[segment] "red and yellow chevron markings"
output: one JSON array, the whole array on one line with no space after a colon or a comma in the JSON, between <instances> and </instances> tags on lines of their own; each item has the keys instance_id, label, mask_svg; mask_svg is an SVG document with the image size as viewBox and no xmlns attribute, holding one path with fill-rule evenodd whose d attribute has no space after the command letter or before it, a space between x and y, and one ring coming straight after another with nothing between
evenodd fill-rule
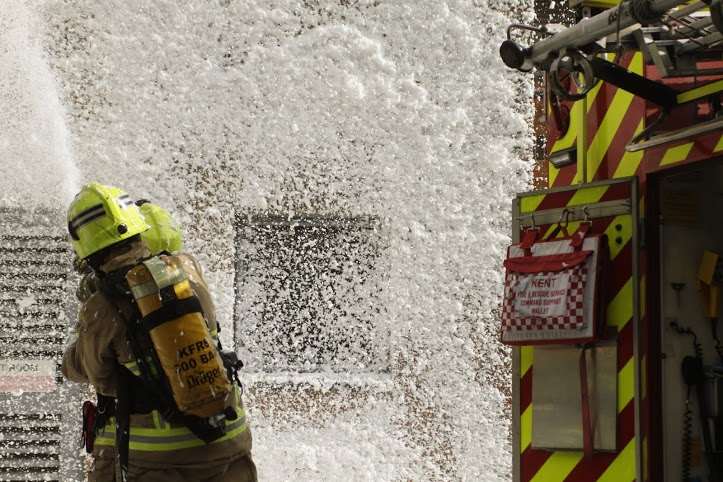
<instances>
[{"instance_id":1,"label":"red and yellow chevron markings","mask_svg":"<svg viewBox=\"0 0 723 482\"><path fill-rule=\"evenodd\" d=\"M635 382L633 352L633 294L632 247L633 219L630 214L592 220L594 232L607 232L610 242L613 276L609 281L611 297L607 307L607 324L618 329L618 453L597 453L589 459L584 459L582 451L561 451L551 452L532 448L532 388L534 365L534 347L523 347L519 348L520 364L520 430L521 482L627 481L635 479L635 442L634 404ZM630 198L631 192L630 183L622 182L608 185L592 186L524 197L520 201L520 212L524 214L550 209L556 209ZM568 228L573 231L577 226L572 222Z\"/></svg>"},{"instance_id":2,"label":"red and yellow chevron markings","mask_svg":"<svg viewBox=\"0 0 723 482\"><path fill-rule=\"evenodd\" d=\"M613 179L639 175L670 166L723 155L723 132L714 132L687 140L643 151L627 152L624 147L645 127L646 106L645 101L624 90L610 84L600 82L588 95L585 102L579 100L571 108L570 128L564 136L552 143L551 153L577 146L578 164L558 169L548 162L548 182L550 187L559 187L582 183L582 161L586 162L587 182L605 179ZM678 96L678 103L690 102L723 91L723 80L716 80L682 92ZM642 54L638 52L623 57L621 64L636 74L643 75L645 67ZM586 105L587 138L583 140L580 134L584 106Z\"/></svg>"},{"instance_id":3,"label":"red and yellow chevron markings","mask_svg":"<svg viewBox=\"0 0 723 482\"><path fill-rule=\"evenodd\" d=\"M645 128L646 102L628 92L607 83L600 82L582 101L575 102L570 108L570 129L549 146L552 153L576 148L578 163L558 169L548 162L548 186L555 189L548 193L525 195L520 199L520 210L522 214L628 198L632 195L629 182L586 187L585 183L638 176L644 192L646 174L671 166L723 156L723 132L713 132L643 151L627 152L624 147ZM612 295L607 306L607 325L617 329L618 351L618 418L617 422L618 452L609 454L598 453L586 460L581 452L537 450L531 447L533 418L532 389L534 366L534 347L519 348L520 473L522 482L593 481L630 481L636 479L636 428L635 399L636 369L633 330L635 288L633 267L634 251L632 240L634 215L627 214L593 221L595 232L606 232L610 241L613 274L609 289ZM646 422L649 415L646 397L645 370L640 375L639 422L643 480L648 480ZM680 93L676 99L679 104L696 101L723 91L722 79L705 83ZM620 59L620 64L638 75L647 74L641 52L631 52ZM645 277L641 276L639 286L641 327L645 326ZM618 0L582 0L585 5L605 8L618 4ZM645 367L645 352L638 353L639 366ZM640 197L639 203L641 214L645 204L645 197ZM644 266L646 253L640 252L640 265ZM575 230L578 223L570 223L569 230ZM584 187L563 189L577 184ZM551 232L553 226L547 226L547 235Z\"/></svg>"},{"instance_id":4,"label":"red and yellow chevron markings","mask_svg":"<svg viewBox=\"0 0 723 482\"><path fill-rule=\"evenodd\" d=\"M607 83L599 82L587 96L586 101L578 101L572 106L570 128L564 137L552 144L551 153L577 145L578 164L558 169L549 164L549 187L566 186L582 182L582 163L585 158L587 165L587 182L616 177L627 177L624 167L620 173L615 173L619 166L628 166L632 163L639 164L642 159L642 153L626 153L625 146L630 139L644 128L645 104L643 100L624 90ZM621 64L632 72L642 75L644 68L643 55L639 52L622 57ZM587 125L585 140L580 134L582 115L582 108L587 105L585 118Z\"/></svg>"}]
</instances>

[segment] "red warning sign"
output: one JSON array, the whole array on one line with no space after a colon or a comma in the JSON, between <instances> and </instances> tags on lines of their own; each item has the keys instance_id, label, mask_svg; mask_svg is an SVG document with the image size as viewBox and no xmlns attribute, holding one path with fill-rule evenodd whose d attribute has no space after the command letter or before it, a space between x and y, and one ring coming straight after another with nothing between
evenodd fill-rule
<instances>
[{"instance_id":1,"label":"red warning sign","mask_svg":"<svg viewBox=\"0 0 723 482\"><path fill-rule=\"evenodd\" d=\"M546 273L525 277L519 280L514 301L514 311L521 316L542 316L553 317L565 315L567 307L567 295L570 284L571 273L567 272Z\"/></svg>"},{"instance_id":2,"label":"red warning sign","mask_svg":"<svg viewBox=\"0 0 723 482\"><path fill-rule=\"evenodd\" d=\"M587 235L583 232L582 236L510 246L505 264L506 272L502 313L501 342L516 345L593 341L598 335L598 317L599 296L598 283L607 247L604 235Z\"/></svg>"}]
</instances>

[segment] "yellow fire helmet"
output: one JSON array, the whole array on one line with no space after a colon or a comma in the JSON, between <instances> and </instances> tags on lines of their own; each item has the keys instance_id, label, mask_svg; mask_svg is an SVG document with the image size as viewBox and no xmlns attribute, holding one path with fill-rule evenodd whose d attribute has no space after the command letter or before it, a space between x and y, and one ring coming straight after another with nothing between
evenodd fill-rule
<instances>
[{"instance_id":1,"label":"yellow fire helmet","mask_svg":"<svg viewBox=\"0 0 723 482\"><path fill-rule=\"evenodd\" d=\"M155 255L165 252L170 254L180 252L183 248L183 236L179 227L172 217L169 212L158 205L145 200L137 200L136 204L150 228L140 235L152 254Z\"/></svg>"},{"instance_id":2,"label":"yellow fire helmet","mask_svg":"<svg viewBox=\"0 0 723 482\"><path fill-rule=\"evenodd\" d=\"M72 244L78 258L85 259L91 255L122 241L147 231L149 227L136 205L124 191L118 188L104 185L95 182L84 186L72 201L68 210L68 228Z\"/></svg>"}]
</instances>

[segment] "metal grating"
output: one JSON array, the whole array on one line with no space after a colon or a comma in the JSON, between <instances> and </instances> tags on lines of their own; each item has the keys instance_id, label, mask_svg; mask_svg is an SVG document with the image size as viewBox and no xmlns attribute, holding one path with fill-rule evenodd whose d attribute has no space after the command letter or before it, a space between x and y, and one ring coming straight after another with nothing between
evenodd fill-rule
<instances>
[{"instance_id":1,"label":"metal grating","mask_svg":"<svg viewBox=\"0 0 723 482\"><path fill-rule=\"evenodd\" d=\"M69 330L77 308L73 294L77 281L72 271L72 250L63 233L61 213L48 210L25 210L0 207L0 482L81 481L84 459L78 447L82 385L62 382L59 366Z\"/></svg>"},{"instance_id":2,"label":"metal grating","mask_svg":"<svg viewBox=\"0 0 723 482\"><path fill-rule=\"evenodd\" d=\"M0 415L0 482L11 482L18 481L31 482L35 481L54 482L60 481L61 459L61 415L57 413L53 414L11 414L5 413Z\"/></svg>"},{"instance_id":3,"label":"metal grating","mask_svg":"<svg viewBox=\"0 0 723 482\"><path fill-rule=\"evenodd\" d=\"M376 326L383 310L379 297L381 290L381 272L377 268L382 247L378 220L370 217L326 217L320 216L290 219L282 216L238 217L236 248L237 252L236 302L237 342L248 368L265 371L319 372L378 371L384 369L387 359L380 344L380 327Z\"/></svg>"},{"instance_id":4,"label":"metal grating","mask_svg":"<svg viewBox=\"0 0 723 482\"><path fill-rule=\"evenodd\" d=\"M0 234L0 352L2 358L43 359L51 358L57 361L61 359L67 322L64 308L67 296L69 253L67 242L63 237L37 233L33 234Z\"/></svg>"}]
</instances>

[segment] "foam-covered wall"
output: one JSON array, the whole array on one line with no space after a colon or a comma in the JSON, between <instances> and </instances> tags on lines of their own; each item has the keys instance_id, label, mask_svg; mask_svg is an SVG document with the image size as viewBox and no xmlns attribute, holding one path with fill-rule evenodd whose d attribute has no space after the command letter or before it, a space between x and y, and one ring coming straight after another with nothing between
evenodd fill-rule
<instances>
[{"instance_id":1,"label":"foam-covered wall","mask_svg":"<svg viewBox=\"0 0 723 482\"><path fill-rule=\"evenodd\" d=\"M384 373L323 375L312 379L286 374L285 383L308 385L322 395L285 395L252 386L278 374L249 374L246 400L255 441L254 455L263 480L509 480L511 459L508 352L497 343L496 316L502 280L501 261L509 236L510 199L530 181L531 83L504 68L496 52L509 22L529 17L529 0L209 0L105 1L60 0L39 2L4 2L0 33L5 50L0 49L2 119L11 127L0 130L1 197L10 203L27 201L62 206L82 183L92 180L123 186L135 197L148 197L170 208L184 225L188 248L201 259L214 292L227 343L232 332L236 213L273 213L277 215L371 216L378 222L383 248L375 325L383 330L390 363Z\"/></svg>"}]
</instances>

